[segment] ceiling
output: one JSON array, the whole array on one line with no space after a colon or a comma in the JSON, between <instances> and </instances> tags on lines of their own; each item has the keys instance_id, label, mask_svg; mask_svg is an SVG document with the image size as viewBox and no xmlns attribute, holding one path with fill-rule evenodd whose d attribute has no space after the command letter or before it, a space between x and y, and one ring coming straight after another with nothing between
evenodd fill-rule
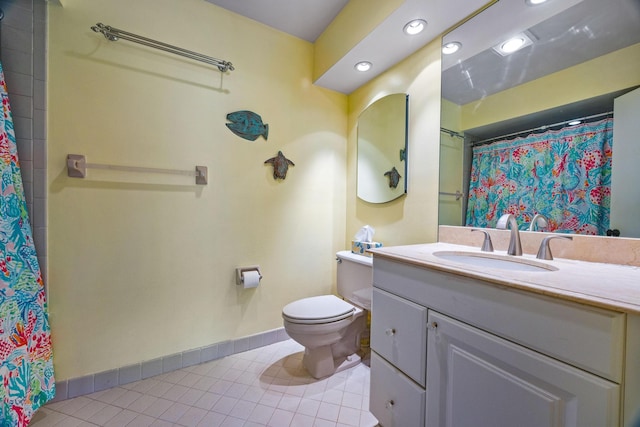
<instances>
[{"instance_id":1,"label":"ceiling","mask_svg":"<svg viewBox=\"0 0 640 427\"><path fill-rule=\"evenodd\" d=\"M272 0L268 1L262 0L206 0L209 2L246 17L313 43L317 38L333 20L348 2L348 0Z\"/></svg>"},{"instance_id":2,"label":"ceiling","mask_svg":"<svg viewBox=\"0 0 640 427\"><path fill-rule=\"evenodd\" d=\"M443 96L456 104L461 105L615 50L640 42L640 0L552 0L536 7L528 7L523 0L501 0L483 12L445 36L444 41L460 40L465 47L455 56L443 56ZM475 11L483 7L490 0L405 0L401 6L317 80L314 84L348 94L410 55ZM209 2L307 41L314 42L350 0L205 0ZM524 30L535 37L535 44L507 57L500 56L487 47L499 43L506 35ZM403 24L415 18L427 19L427 30L417 36L407 36L402 31ZM374 67L367 73L356 72L352 66L363 59L372 62Z\"/></svg>"},{"instance_id":3,"label":"ceiling","mask_svg":"<svg viewBox=\"0 0 640 427\"><path fill-rule=\"evenodd\" d=\"M490 0L404 0L400 6L369 34L353 47L327 71L314 82L317 85L348 94L412 54L460 21L485 5ZM346 0L205 0L211 3L313 43L349 1ZM425 19L428 23L426 29L418 35L410 36L404 34L403 28L406 23L417 18ZM365 73L356 71L353 65L362 60L370 61L373 65L371 70Z\"/></svg>"}]
</instances>

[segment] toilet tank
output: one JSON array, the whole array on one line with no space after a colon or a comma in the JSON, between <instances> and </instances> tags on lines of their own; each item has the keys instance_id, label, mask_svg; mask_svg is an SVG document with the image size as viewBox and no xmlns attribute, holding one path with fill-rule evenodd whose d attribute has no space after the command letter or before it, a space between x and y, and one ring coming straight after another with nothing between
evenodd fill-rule
<instances>
[{"instance_id":1,"label":"toilet tank","mask_svg":"<svg viewBox=\"0 0 640 427\"><path fill-rule=\"evenodd\" d=\"M372 276L372 258L347 251L341 251L336 254L338 263L337 266L337 293L346 300L358 306L367 310L371 310Z\"/></svg>"}]
</instances>

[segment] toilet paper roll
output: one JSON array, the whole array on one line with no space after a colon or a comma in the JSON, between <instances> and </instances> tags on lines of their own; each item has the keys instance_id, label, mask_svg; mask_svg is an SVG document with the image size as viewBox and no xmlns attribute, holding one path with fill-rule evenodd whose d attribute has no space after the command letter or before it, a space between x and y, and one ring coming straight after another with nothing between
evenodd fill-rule
<instances>
[{"instance_id":1,"label":"toilet paper roll","mask_svg":"<svg viewBox=\"0 0 640 427\"><path fill-rule=\"evenodd\" d=\"M244 289L248 288L254 288L258 286L259 284L260 279L260 275L258 271L252 270L250 271L246 271L242 272L243 284Z\"/></svg>"}]
</instances>

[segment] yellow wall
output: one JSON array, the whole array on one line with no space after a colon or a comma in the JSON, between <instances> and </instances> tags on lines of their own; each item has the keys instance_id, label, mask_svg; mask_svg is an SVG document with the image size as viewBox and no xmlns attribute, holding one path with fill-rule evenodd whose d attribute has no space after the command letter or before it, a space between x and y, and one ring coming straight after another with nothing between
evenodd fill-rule
<instances>
[{"instance_id":1,"label":"yellow wall","mask_svg":"<svg viewBox=\"0 0 640 427\"><path fill-rule=\"evenodd\" d=\"M49 3L48 116L48 286L57 380L73 378L280 327L282 306L294 299L333 291L335 273L334 253L345 248L345 198L355 199L353 189L346 190L347 130L347 97L312 85L313 46L200 0L61 0L62 7ZM89 162L190 170L197 164L209 166L209 185L193 186L191 178L92 170L85 181L66 177L65 158L68 153L86 154ZM236 70L224 75L212 67L125 41L110 42L88 28L98 22L233 62ZM270 127L269 140L245 141L225 128L225 114L246 108L260 114ZM234 268L259 263L264 277L259 289L239 291L235 284ZM274 181L271 168L262 163L280 150L295 163L284 181ZM438 91L436 82L426 90ZM420 211L421 229L426 224Z\"/></svg>"},{"instance_id":2,"label":"yellow wall","mask_svg":"<svg viewBox=\"0 0 640 427\"><path fill-rule=\"evenodd\" d=\"M368 224L375 228L375 240L381 242L386 246L431 242L437 239L438 191L438 172L440 133L440 87L441 71L440 50L441 40L438 38L405 60L367 84L353 92L349 97L347 195L347 242L363 225ZM384 204L371 204L356 198L357 123L358 115L374 101L390 93L409 93L408 176L408 195Z\"/></svg>"},{"instance_id":3,"label":"yellow wall","mask_svg":"<svg viewBox=\"0 0 640 427\"><path fill-rule=\"evenodd\" d=\"M635 86L640 84L640 43L600 57L498 93L462 106L461 128L465 130L533 113L602 95Z\"/></svg>"}]
</instances>

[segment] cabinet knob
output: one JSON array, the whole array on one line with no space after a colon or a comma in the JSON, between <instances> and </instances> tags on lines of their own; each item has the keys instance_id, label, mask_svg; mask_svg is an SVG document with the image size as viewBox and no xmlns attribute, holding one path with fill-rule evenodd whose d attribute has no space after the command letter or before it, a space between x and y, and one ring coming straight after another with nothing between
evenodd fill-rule
<instances>
[{"instance_id":1,"label":"cabinet knob","mask_svg":"<svg viewBox=\"0 0 640 427\"><path fill-rule=\"evenodd\" d=\"M435 321L431 322L427 325L428 329L432 329L433 330L437 329L438 325L439 324Z\"/></svg>"},{"instance_id":2,"label":"cabinet knob","mask_svg":"<svg viewBox=\"0 0 640 427\"><path fill-rule=\"evenodd\" d=\"M392 400L390 400L386 402L385 407L388 409L393 409L394 403L394 401Z\"/></svg>"},{"instance_id":3,"label":"cabinet knob","mask_svg":"<svg viewBox=\"0 0 640 427\"><path fill-rule=\"evenodd\" d=\"M390 329L386 329L385 333L387 336L391 336L395 335L396 331L395 328L388 328Z\"/></svg>"}]
</instances>

